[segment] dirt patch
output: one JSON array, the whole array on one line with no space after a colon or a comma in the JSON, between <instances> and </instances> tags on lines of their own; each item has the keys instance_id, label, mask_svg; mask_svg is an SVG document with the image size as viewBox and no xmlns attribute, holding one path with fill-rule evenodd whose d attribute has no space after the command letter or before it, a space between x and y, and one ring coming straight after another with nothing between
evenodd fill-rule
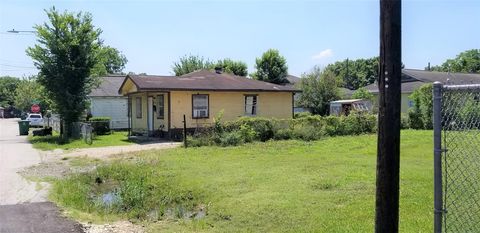
<instances>
[{"instance_id":1,"label":"dirt patch","mask_svg":"<svg viewBox=\"0 0 480 233\"><path fill-rule=\"evenodd\" d=\"M112 223L100 225L85 223L87 224L82 224L84 228L85 233L141 233L145 232L144 227L139 225L135 225L132 223L128 221L120 221Z\"/></svg>"},{"instance_id":2,"label":"dirt patch","mask_svg":"<svg viewBox=\"0 0 480 233\"><path fill-rule=\"evenodd\" d=\"M71 161L67 159L65 160L61 159L56 161L52 159L49 161L40 163L40 164L25 168L18 172L19 174L28 179L36 181L43 180L47 180L51 179L62 178L70 174L75 173L81 173L88 172L95 169L96 165L95 164L91 164L83 166L71 166Z\"/></svg>"}]
</instances>

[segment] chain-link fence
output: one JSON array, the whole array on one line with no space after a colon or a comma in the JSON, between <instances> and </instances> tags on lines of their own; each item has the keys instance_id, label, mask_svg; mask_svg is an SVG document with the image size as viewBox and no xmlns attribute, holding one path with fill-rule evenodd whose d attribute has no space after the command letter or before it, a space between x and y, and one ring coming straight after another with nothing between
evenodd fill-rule
<instances>
[{"instance_id":1,"label":"chain-link fence","mask_svg":"<svg viewBox=\"0 0 480 233\"><path fill-rule=\"evenodd\" d=\"M475 84L469 85L443 85L439 83L434 83L434 113L435 175L435 232L480 232L480 85Z\"/></svg>"}]
</instances>

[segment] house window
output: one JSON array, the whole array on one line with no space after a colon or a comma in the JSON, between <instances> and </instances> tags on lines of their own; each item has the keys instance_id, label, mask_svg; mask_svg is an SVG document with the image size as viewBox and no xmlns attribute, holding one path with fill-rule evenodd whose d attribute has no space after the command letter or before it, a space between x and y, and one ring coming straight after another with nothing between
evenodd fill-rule
<instances>
[{"instance_id":1,"label":"house window","mask_svg":"<svg viewBox=\"0 0 480 233\"><path fill-rule=\"evenodd\" d=\"M158 95L157 97L158 101L157 112L157 118L160 119L164 119L164 95Z\"/></svg>"},{"instance_id":2,"label":"house window","mask_svg":"<svg viewBox=\"0 0 480 233\"><path fill-rule=\"evenodd\" d=\"M142 118L142 97L136 97L136 117L138 118Z\"/></svg>"},{"instance_id":3,"label":"house window","mask_svg":"<svg viewBox=\"0 0 480 233\"><path fill-rule=\"evenodd\" d=\"M257 96L255 95L246 95L245 98L245 115L254 116L256 115L257 111Z\"/></svg>"},{"instance_id":4,"label":"house window","mask_svg":"<svg viewBox=\"0 0 480 233\"><path fill-rule=\"evenodd\" d=\"M193 118L208 118L209 116L209 96L206 94L195 94L197 95L192 95L192 112Z\"/></svg>"}]
</instances>

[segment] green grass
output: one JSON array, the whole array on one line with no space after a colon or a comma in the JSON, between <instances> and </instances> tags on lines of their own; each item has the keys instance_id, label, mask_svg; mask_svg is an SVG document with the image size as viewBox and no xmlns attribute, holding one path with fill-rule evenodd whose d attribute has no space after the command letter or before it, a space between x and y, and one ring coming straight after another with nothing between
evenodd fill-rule
<instances>
[{"instance_id":1,"label":"green grass","mask_svg":"<svg viewBox=\"0 0 480 233\"><path fill-rule=\"evenodd\" d=\"M51 199L78 217L99 220L124 219L138 219L146 221L150 231L183 232L187 231L204 232L372 232L374 224L376 149L376 135L336 137L313 142L291 141L277 141L249 144L237 147L209 147L152 151L140 153L127 159L109 162L90 174L78 175L54 182ZM433 206L432 132L407 130L402 132L401 159L400 232L432 232ZM113 189L121 193L124 203L109 207L99 205L92 196ZM167 217L172 211L178 216L182 209L195 210L200 206L206 207L208 215L200 220L190 220L161 217L163 212ZM147 221L155 211L160 212L159 222ZM100 185L94 183L97 177L106 183Z\"/></svg>"},{"instance_id":2,"label":"green grass","mask_svg":"<svg viewBox=\"0 0 480 233\"><path fill-rule=\"evenodd\" d=\"M63 143L61 142L59 134L55 133L51 136L45 136L41 137L37 136L33 137L31 133L29 134L28 139L32 144L34 148L42 150L49 150L60 149L67 150L79 148L104 147L108 146L112 146L129 145L135 143L128 140L126 131L115 131L109 135L100 135L95 137L91 145L85 143L82 139L70 140L69 142Z\"/></svg>"}]
</instances>

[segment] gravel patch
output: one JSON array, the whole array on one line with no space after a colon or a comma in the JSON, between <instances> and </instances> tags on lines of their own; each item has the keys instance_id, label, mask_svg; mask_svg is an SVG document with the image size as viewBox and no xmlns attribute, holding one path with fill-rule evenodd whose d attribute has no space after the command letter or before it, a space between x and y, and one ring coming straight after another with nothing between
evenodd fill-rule
<instances>
[{"instance_id":1,"label":"gravel patch","mask_svg":"<svg viewBox=\"0 0 480 233\"><path fill-rule=\"evenodd\" d=\"M138 225L134 225L134 224L128 221L119 221L113 223L100 225L94 224L90 224L88 223L82 224L84 229L85 233L141 233L145 232L143 227Z\"/></svg>"}]
</instances>

